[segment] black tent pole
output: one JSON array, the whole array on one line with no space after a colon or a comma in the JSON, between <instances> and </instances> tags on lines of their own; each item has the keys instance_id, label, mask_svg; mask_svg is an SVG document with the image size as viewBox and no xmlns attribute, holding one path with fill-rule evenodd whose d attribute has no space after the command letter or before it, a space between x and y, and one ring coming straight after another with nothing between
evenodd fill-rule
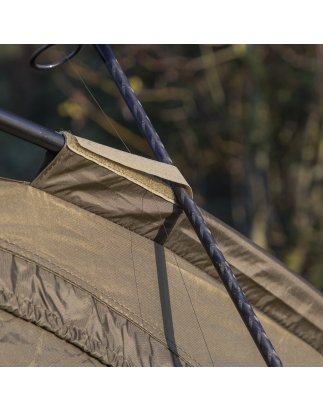
<instances>
[{"instance_id":1,"label":"black tent pole","mask_svg":"<svg viewBox=\"0 0 323 411\"><path fill-rule=\"evenodd\" d=\"M0 130L30 142L43 148L51 152L56 153L60 151L64 145L65 141L64 137L61 135L44 127L16 115L6 111L7 110L0 109Z\"/></svg>"},{"instance_id":2,"label":"black tent pole","mask_svg":"<svg viewBox=\"0 0 323 411\"><path fill-rule=\"evenodd\" d=\"M261 354L268 366L281 367L282 364L270 341L230 268L206 224L199 210L188 192L181 186L173 184L173 188L181 205L212 262L239 313ZM158 161L173 165L172 161L167 152L153 126L128 81L113 53L109 45L94 45L107 67L126 103L134 117L141 131Z\"/></svg>"}]
</instances>

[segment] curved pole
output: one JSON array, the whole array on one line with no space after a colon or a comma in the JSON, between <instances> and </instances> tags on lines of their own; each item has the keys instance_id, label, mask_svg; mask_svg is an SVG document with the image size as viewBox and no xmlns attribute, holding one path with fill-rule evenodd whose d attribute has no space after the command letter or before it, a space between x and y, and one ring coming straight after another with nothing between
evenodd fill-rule
<instances>
[{"instance_id":1,"label":"curved pole","mask_svg":"<svg viewBox=\"0 0 323 411\"><path fill-rule=\"evenodd\" d=\"M277 367L283 366L269 339L242 290L206 224L199 210L188 192L183 188L173 183L174 191L181 205L212 262L247 328L267 365ZM113 53L111 49L108 45L94 45L108 69L127 105L134 117L141 131L148 143L158 161L173 165L173 163L148 117L128 81Z\"/></svg>"}]
</instances>

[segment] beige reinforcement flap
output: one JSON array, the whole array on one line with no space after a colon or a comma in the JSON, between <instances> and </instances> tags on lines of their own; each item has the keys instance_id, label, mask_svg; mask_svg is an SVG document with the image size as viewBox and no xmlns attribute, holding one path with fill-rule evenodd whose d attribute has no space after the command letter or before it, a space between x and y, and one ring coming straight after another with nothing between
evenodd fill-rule
<instances>
[{"instance_id":1,"label":"beige reinforcement flap","mask_svg":"<svg viewBox=\"0 0 323 411\"><path fill-rule=\"evenodd\" d=\"M161 196L170 201L175 202L173 190L168 186L160 181L150 178L153 176L180 184L187 190L193 198L193 193L191 188L177 167L139 156L96 143L89 140L74 136L68 132L63 132L66 139L66 143L69 149L82 156L128 179Z\"/></svg>"}]
</instances>

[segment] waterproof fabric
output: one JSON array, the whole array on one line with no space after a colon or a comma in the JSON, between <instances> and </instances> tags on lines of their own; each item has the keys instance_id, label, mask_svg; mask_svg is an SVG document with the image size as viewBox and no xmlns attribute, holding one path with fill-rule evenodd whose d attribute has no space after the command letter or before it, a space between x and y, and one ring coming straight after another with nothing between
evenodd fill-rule
<instances>
[{"instance_id":1,"label":"waterproof fabric","mask_svg":"<svg viewBox=\"0 0 323 411\"><path fill-rule=\"evenodd\" d=\"M91 357L99 358L101 364L116 366L173 366L174 361L172 353L154 340L146 333L134 325L124 317L119 315L88 292L66 280L57 273L53 272L42 266L38 256L38 264L32 261L33 255L26 250L10 249L10 244L3 244L0 251L1 269L0 296L0 308L28 321L17 321L13 323L13 318L5 325L0 314L0 364L23 365L33 364L37 365L78 366L98 365ZM40 327L50 331L56 335L47 332L42 333ZM27 327L30 321L38 326ZM138 343L133 345L133 339ZM49 356L48 361L43 357ZM81 351L73 346L80 347ZM74 345L67 344L64 340ZM87 356L83 351L91 355Z\"/></svg>"},{"instance_id":2,"label":"waterproof fabric","mask_svg":"<svg viewBox=\"0 0 323 411\"><path fill-rule=\"evenodd\" d=\"M37 366L48 367L60 367L65 366L76 367L100 367L104 366L101 362L88 355L77 347L57 337L52 333L28 321L26 321L4 310L0 310L0 366L23 367L33 367Z\"/></svg>"},{"instance_id":3,"label":"waterproof fabric","mask_svg":"<svg viewBox=\"0 0 323 411\"><path fill-rule=\"evenodd\" d=\"M66 145L49 166L29 185L3 180L0 184L0 202L1 289L6 297L0 300L0 307L53 332L107 365L154 366L261 366L265 364L261 357L182 210L170 196L165 196L164 183L159 196L157 180L146 173L151 182L143 186L111 170L99 146L94 151L95 158L70 148L79 144L75 137L68 135ZM281 263L215 218L202 211L207 223L240 283L285 366L306 366L323 365L322 348L322 295ZM21 299L31 305L18 304Z\"/></svg>"},{"instance_id":4,"label":"waterproof fabric","mask_svg":"<svg viewBox=\"0 0 323 411\"><path fill-rule=\"evenodd\" d=\"M120 366L162 365L217 366L261 366L265 364L223 286L215 279L161 245L81 208L28 185L4 181L0 184L1 226L0 245L2 256L0 307L51 331L61 338L79 347L105 364ZM323 358L318 352L260 312L256 312L285 365L319 365Z\"/></svg>"}]
</instances>

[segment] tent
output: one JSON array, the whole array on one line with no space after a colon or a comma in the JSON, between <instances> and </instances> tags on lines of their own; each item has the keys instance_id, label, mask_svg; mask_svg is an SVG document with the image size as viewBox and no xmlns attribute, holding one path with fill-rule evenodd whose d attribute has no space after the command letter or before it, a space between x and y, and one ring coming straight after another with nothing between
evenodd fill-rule
<instances>
[{"instance_id":1,"label":"tent","mask_svg":"<svg viewBox=\"0 0 323 411\"><path fill-rule=\"evenodd\" d=\"M186 184L178 170L170 172L167 165L123 152L65 133L65 146L32 183L0 179L0 186L0 347L0 365L5 366L254 366L266 365L230 299L215 270L166 180L172 180ZM323 295L269 254L207 212L200 210L203 216L282 361L285 366L323 366Z\"/></svg>"},{"instance_id":2,"label":"tent","mask_svg":"<svg viewBox=\"0 0 323 411\"><path fill-rule=\"evenodd\" d=\"M195 205L191 188L171 160L109 46L95 45L158 161L151 160L103 146L65 132L58 134L0 109L0 129L48 149L35 179L31 183L0 179L0 365L83 366L282 366L306 366L323 365L322 321L323 295L288 268L244 237ZM38 65L35 61L39 54L52 45L45 45L32 56L29 64L38 69L45 69L62 64L78 52L81 47L61 61L45 66Z\"/></svg>"}]
</instances>

